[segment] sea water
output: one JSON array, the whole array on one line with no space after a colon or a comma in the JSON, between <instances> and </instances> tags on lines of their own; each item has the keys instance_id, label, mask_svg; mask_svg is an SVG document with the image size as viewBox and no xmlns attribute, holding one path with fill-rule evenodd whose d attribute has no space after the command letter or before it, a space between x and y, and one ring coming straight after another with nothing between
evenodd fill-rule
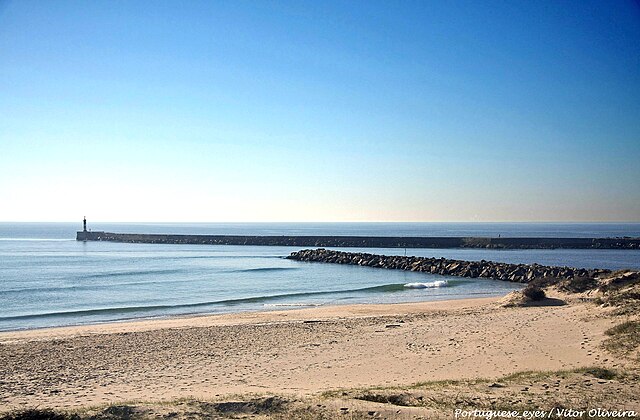
<instances>
[{"instance_id":1,"label":"sea water","mask_svg":"<svg viewBox=\"0 0 640 420\"><path fill-rule=\"evenodd\" d=\"M267 310L342 304L415 302L504 295L523 286L497 280L461 278L365 267L302 262L284 259L298 247L140 244L75 241L75 231L81 226L67 223L0 223L0 330L9 330L104 322L143 318L195 314ZM467 223L381 224L101 224L89 225L95 230L119 232L204 234L279 235L438 236L521 236L575 237L640 236L640 224L471 224ZM343 250L394 255L409 255L552 265L586 268L640 268L640 250L496 250L474 249L348 249Z\"/></svg>"}]
</instances>

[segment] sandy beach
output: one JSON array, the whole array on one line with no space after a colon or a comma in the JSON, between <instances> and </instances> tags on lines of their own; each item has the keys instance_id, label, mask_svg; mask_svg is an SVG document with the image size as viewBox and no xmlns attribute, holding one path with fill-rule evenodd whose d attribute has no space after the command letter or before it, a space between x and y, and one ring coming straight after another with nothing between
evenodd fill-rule
<instances>
[{"instance_id":1,"label":"sandy beach","mask_svg":"<svg viewBox=\"0 0 640 420\"><path fill-rule=\"evenodd\" d=\"M0 289L0 420L297 420L428 419L499 420L640 418L640 0L632 1L147 1L0 1Z\"/></svg>"},{"instance_id":2,"label":"sandy beach","mask_svg":"<svg viewBox=\"0 0 640 420\"><path fill-rule=\"evenodd\" d=\"M617 321L605 315L606 310L590 303L575 302L561 306L502 307L496 298L436 302L386 305L333 306L280 311L167 319L0 333L0 403L3 410L31 407L74 408L135 401L164 401L186 398L209 400L241 394L277 394L302 398L333 390L381 386L400 387L426 381L498 378L521 371L553 371L595 366L624 370L626 364L600 348L606 331Z\"/></svg>"}]
</instances>

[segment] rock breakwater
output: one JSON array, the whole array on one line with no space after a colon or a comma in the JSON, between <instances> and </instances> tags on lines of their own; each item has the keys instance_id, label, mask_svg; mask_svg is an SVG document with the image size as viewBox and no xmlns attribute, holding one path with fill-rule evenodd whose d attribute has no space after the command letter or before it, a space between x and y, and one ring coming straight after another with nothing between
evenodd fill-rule
<instances>
[{"instance_id":1,"label":"rock breakwater","mask_svg":"<svg viewBox=\"0 0 640 420\"><path fill-rule=\"evenodd\" d=\"M99 231L78 231L76 239L82 241L104 241L134 243L176 244L233 245L314 247L349 247L372 248L479 248L502 249L632 249L640 250L640 238L496 238L474 237L391 237L353 236L266 236L244 235L202 235L114 233Z\"/></svg>"},{"instance_id":2,"label":"rock breakwater","mask_svg":"<svg viewBox=\"0 0 640 420\"><path fill-rule=\"evenodd\" d=\"M585 269L566 267L557 267L534 264L510 264L483 260L479 261L468 261L439 258L395 256L390 256L362 253L354 253L322 249L307 249L292 253L285 258L299 261L357 265L370 267L422 272L434 274L474 278L488 278L521 283L527 283L538 278L572 279L582 277L597 277L609 274L611 270L599 269Z\"/></svg>"}]
</instances>

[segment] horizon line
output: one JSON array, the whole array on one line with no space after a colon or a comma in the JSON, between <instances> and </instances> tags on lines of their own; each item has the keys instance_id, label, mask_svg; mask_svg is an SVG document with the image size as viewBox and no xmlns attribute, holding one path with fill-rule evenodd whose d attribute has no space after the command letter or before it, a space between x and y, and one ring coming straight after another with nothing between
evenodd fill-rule
<instances>
[{"instance_id":1,"label":"horizon line","mask_svg":"<svg viewBox=\"0 0 640 420\"><path fill-rule=\"evenodd\" d=\"M131 224L430 224L459 223L478 224L482 223L503 224L640 224L640 220L633 221L627 221L623 220L619 221L577 220L572 221L560 220L524 220L472 221L445 220L427 221L372 221L366 220L344 221L111 221L105 220L89 221L86 223ZM58 220L54 221L46 220L0 220L0 223L77 223L82 224L82 219L77 220Z\"/></svg>"}]
</instances>

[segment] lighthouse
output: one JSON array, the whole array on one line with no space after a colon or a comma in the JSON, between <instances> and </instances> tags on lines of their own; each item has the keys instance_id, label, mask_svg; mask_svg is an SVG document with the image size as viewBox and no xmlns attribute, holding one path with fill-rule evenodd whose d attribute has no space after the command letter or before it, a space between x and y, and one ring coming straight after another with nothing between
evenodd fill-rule
<instances>
[{"instance_id":1,"label":"lighthouse","mask_svg":"<svg viewBox=\"0 0 640 420\"><path fill-rule=\"evenodd\" d=\"M76 240L81 241L99 241L103 239L106 233L102 231L91 231L87 230L87 224L86 215L83 218L83 231L77 231Z\"/></svg>"}]
</instances>

